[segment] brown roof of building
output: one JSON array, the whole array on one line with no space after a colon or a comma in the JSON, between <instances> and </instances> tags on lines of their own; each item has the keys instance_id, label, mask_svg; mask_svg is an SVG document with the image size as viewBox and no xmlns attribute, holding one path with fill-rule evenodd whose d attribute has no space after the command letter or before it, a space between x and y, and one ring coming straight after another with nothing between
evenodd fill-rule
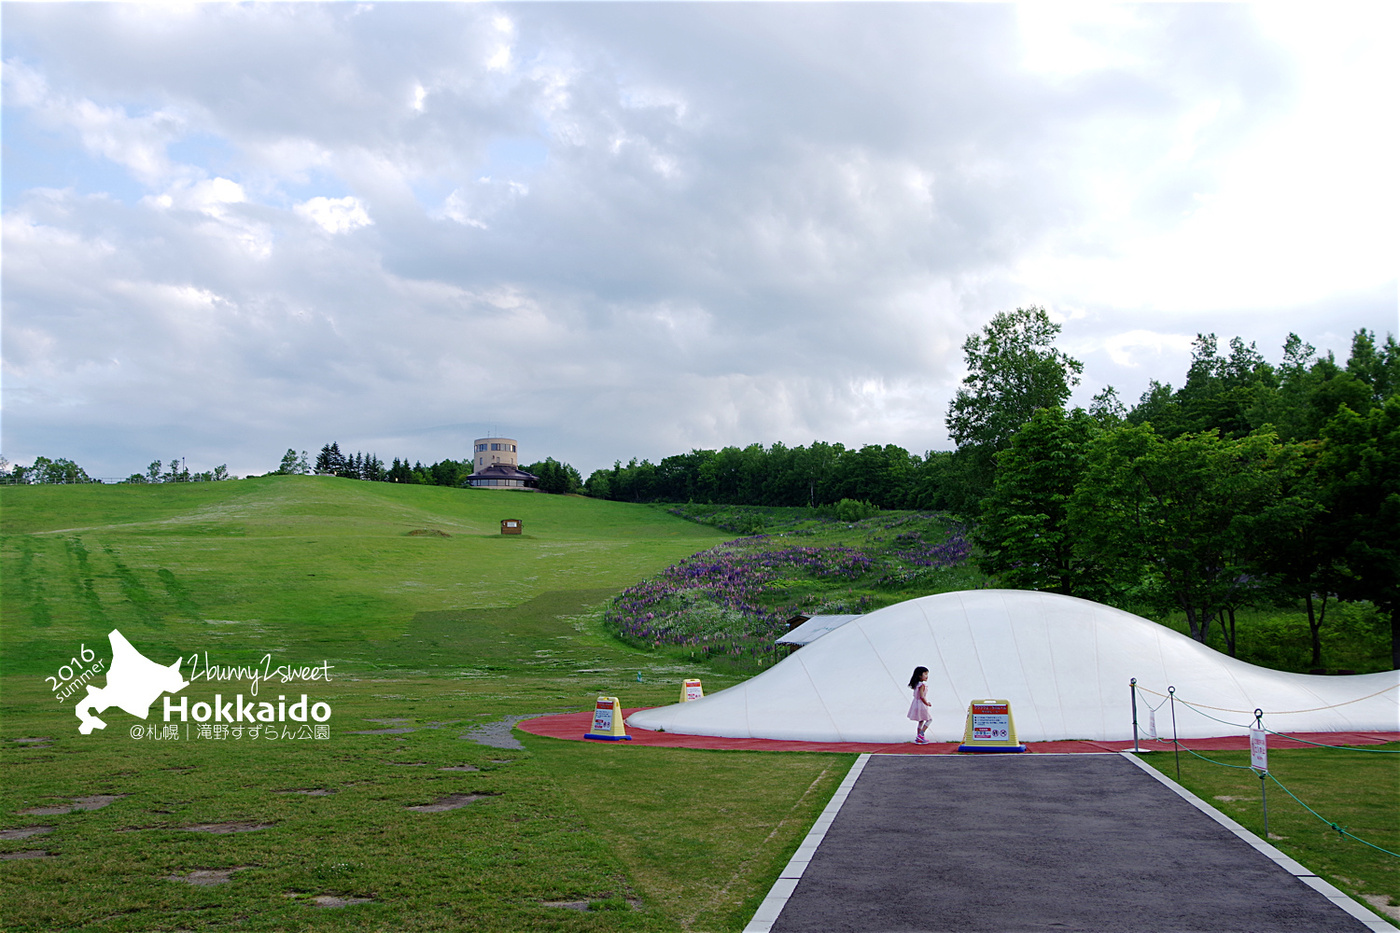
<instances>
[{"instance_id":1,"label":"brown roof of building","mask_svg":"<svg viewBox=\"0 0 1400 933\"><path fill-rule=\"evenodd\" d=\"M536 480L539 478L533 474L523 471L504 463L494 463L470 475L467 479L505 479Z\"/></svg>"}]
</instances>

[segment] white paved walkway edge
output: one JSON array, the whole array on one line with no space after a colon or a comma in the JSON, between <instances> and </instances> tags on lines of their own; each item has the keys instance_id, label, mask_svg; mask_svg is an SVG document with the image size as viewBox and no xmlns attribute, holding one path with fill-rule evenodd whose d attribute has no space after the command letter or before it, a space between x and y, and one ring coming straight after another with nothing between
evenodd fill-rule
<instances>
[{"instance_id":1,"label":"white paved walkway edge","mask_svg":"<svg viewBox=\"0 0 1400 933\"><path fill-rule=\"evenodd\" d=\"M1131 751L1122 751L1121 755L1176 793L1199 810L1275 863L1377 933L1395 933L1395 927L1358 903L1349 896L1244 827L1161 772L1140 760Z\"/></svg>"},{"instance_id":2,"label":"white paved walkway edge","mask_svg":"<svg viewBox=\"0 0 1400 933\"><path fill-rule=\"evenodd\" d=\"M772 926L783 909L810 861L845 802L870 757L870 754L861 754L857 759L829 802L768 893L743 933L770 933Z\"/></svg>"}]
</instances>

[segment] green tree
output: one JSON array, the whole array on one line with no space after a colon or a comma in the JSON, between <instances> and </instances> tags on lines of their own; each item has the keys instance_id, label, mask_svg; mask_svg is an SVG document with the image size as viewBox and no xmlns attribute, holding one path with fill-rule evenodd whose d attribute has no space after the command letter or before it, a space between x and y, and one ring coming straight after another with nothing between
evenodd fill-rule
<instances>
[{"instance_id":1,"label":"green tree","mask_svg":"<svg viewBox=\"0 0 1400 933\"><path fill-rule=\"evenodd\" d=\"M1239 440L1223 440L1214 432L1168 439L1156 434L1149 424L1104 433L1090 447L1083 477L1070 504L1069 523L1082 557L1105 568L1123 587L1137 587L1162 607L1184 612L1192 637L1205 644L1213 618L1222 609L1239 603L1242 589L1257 585L1250 572L1250 533L1255 517L1276 503L1281 483L1282 448L1273 434L1255 434Z\"/></svg>"},{"instance_id":2,"label":"green tree","mask_svg":"<svg viewBox=\"0 0 1400 933\"><path fill-rule=\"evenodd\" d=\"M41 456L36 458L29 468L16 467L15 472L19 474L17 482L40 484L74 484L95 482L76 462L63 458L52 459Z\"/></svg>"},{"instance_id":3,"label":"green tree","mask_svg":"<svg viewBox=\"0 0 1400 933\"><path fill-rule=\"evenodd\" d=\"M1061 408L1040 409L1012 438L1009 447L997 455L996 485L983 503L974 538L982 550L977 562L986 573L996 575L1012 587L1083 596L1095 596L1103 582L1097 564L1076 550L1069 526L1069 506L1084 471L1086 453L1098 430L1095 420L1078 407L1068 414Z\"/></svg>"},{"instance_id":4,"label":"green tree","mask_svg":"<svg viewBox=\"0 0 1400 933\"><path fill-rule=\"evenodd\" d=\"M524 467L524 471L535 475L538 479L537 488L544 492L554 494L576 494L584 487L578 471L569 464L560 462L549 457L544 460Z\"/></svg>"},{"instance_id":5,"label":"green tree","mask_svg":"<svg viewBox=\"0 0 1400 933\"><path fill-rule=\"evenodd\" d=\"M1082 364L1054 348L1054 340L1061 329L1042 308L1032 306L998 314L979 333L968 336L963 345L968 372L951 403L946 419L947 431L961 452L968 449L968 472L978 499L991 487L995 453L1006 447L1012 435L1040 409L1062 407L1082 371Z\"/></svg>"},{"instance_id":6,"label":"green tree","mask_svg":"<svg viewBox=\"0 0 1400 933\"><path fill-rule=\"evenodd\" d=\"M338 446L338 441L323 446L317 458L315 465L315 473L320 474L340 475L344 471L346 461Z\"/></svg>"},{"instance_id":7,"label":"green tree","mask_svg":"<svg viewBox=\"0 0 1400 933\"><path fill-rule=\"evenodd\" d=\"M1324 429L1317 470L1321 498L1328 512L1323 533L1325 548L1337 557L1338 571L1335 579L1339 594L1345 599L1368 600L1390 616L1393 667L1400 668L1400 396L1393 396L1363 415L1343 407Z\"/></svg>"},{"instance_id":8,"label":"green tree","mask_svg":"<svg viewBox=\"0 0 1400 933\"><path fill-rule=\"evenodd\" d=\"M278 468L275 473L279 475L291 475L298 474L302 472L300 468L301 460L299 460L297 453L294 449L289 448L284 455ZM304 452L301 459L305 458Z\"/></svg>"},{"instance_id":9,"label":"green tree","mask_svg":"<svg viewBox=\"0 0 1400 933\"><path fill-rule=\"evenodd\" d=\"M1326 508L1321 499L1316 473L1317 441L1289 444L1288 449L1297 468L1285 472L1280 497L1259 514L1254 524L1254 558L1261 570L1271 578L1279 595L1303 602L1309 626L1311 665L1319 668L1322 663L1321 631L1325 623L1330 593L1335 592L1337 563L1333 545L1325 538Z\"/></svg>"},{"instance_id":10,"label":"green tree","mask_svg":"<svg viewBox=\"0 0 1400 933\"><path fill-rule=\"evenodd\" d=\"M592 497L602 499L611 499L611 470L600 469L594 471L589 477L585 485L585 492Z\"/></svg>"}]
</instances>

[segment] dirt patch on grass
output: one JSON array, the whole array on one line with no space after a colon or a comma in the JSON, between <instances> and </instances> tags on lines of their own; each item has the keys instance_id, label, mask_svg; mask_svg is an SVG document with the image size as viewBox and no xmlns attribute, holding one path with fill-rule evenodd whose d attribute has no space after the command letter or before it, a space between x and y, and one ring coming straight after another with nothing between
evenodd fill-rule
<instances>
[{"instance_id":1,"label":"dirt patch on grass","mask_svg":"<svg viewBox=\"0 0 1400 933\"><path fill-rule=\"evenodd\" d=\"M512 734L512 730L516 723L527 718L534 718L537 714L525 714L527 715L510 716L496 722L479 725L459 737L463 739L492 747L508 749L523 749L524 747Z\"/></svg>"},{"instance_id":2,"label":"dirt patch on grass","mask_svg":"<svg viewBox=\"0 0 1400 933\"><path fill-rule=\"evenodd\" d=\"M337 793L335 789L312 788L310 789L294 789L275 791L274 793L285 795L328 796Z\"/></svg>"},{"instance_id":3,"label":"dirt patch on grass","mask_svg":"<svg viewBox=\"0 0 1400 933\"><path fill-rule=\"evenodd\" d=\"M21 815L61 815L79 811L84 811L100 809L129 795L94 795L71 798L70 804L33 808L17 811Z\"/></svg>"},{"instance_id":4,"label":"dirt patch on grass","mask_svg":"<svg viewBox=\"0 0 1400 933\"><path fill-rule=\"evenodd\" d=\"M1388 917L1395 920L1400 921L1400 906L1394 906L1389 903L1389 895L1364 894L1361 897L1369 904L1377 910Z\"/></svg>"},{"instance_id":5,"label":"dirt patch on grass","mask_svg":"<svg viewBox=\"0 0 1400 933\"><path fill-rule=\"evenodd\" d=\"M347 734L353 735L397 735L415 732L414 728L399 727L401 728L390 728L375 730L352 731Z\"/></svg>"},{"instance_id":6,"label":"dirt patch on grass","mask_svg":"<svg viewBox=\"0 0 1400 933\"><path fill-rule=\"evenodd\" d=\"M332 895L322 895L312 898L313 902L319 907L330 908L340 908L353 905L373 902L373 898L330 896Z\"/></svg>"},{"instance_id":7,"label":"dirt patch on grass","mask_svg":"<svg viewBox=\"0 0 1400 933\"><path fill-rule=\"evenodd\" d=\"M190 832L198 832L214 834L225 834L239 832L249 832L262 830L274 826L275 824L250 821L229 821L231 822L199 824L177 828L181 831Z\"/></svg>"},{"instance_id":8,"label":"dirt patch on grass","mask_svg":"<svg viewBox=\"0 0 1400 933\"><path fill-rule=\"evenodd\" d=\"M469 764L458 765L438 768L439 771L458 772L478 772L481 770L477 767Z\"/></svg>"},{"instance_id":9,"label":"dirt patch on grass","mask_svg":"<svg viewBox=\"0 0 1400 933\"><path fill-rule=\"evenodd\" d=\"M447 538L452 536L449 533L435 529L416 529L406 532L407 536L426 537L440 537Z\"/></svg>"},{"instance_id":10,"label":"dirt patch on grass","mask_svg":"<svg viewBox=\"0 0 1400 933\"><path fill-rule=\"evenodd\" d=\"M23 851L0 854L0 860L17 860L40 859L54 858L54 855L44 850L29 850Z\"/></svg>"},{"instance_id":11,"label":"dirt patch on grass","mask_svg":"<svg viewBox=\"0 0 1400 933\"><path fill-rule=\"evenodd\" d=\"M479 800L498 795L486 793L473 793L469 794L458 794L445 796L429 804L404 807L406 809L418 812L428 812L435 813L458 809L469 805Z\"/></svg>"},{"instance_id":12,"label":"dirt patch on grass","mask_svg":"<svg viewBox=\"0 0 1400 933\"><path fill-rule=\"evenodd\" d=\"M28 747L49 747L48 743L52 741L50 737L26 737L12 740L16 743Z\"/></svg>"},{"instance_id":13,"label":"dirt patch on grass","mask_svg":"<svg viewBox=\"0 0 1400 933\"><path fill-rule=\"evenodd\" d=\"M238 871L244 870L249 866L240 866L226 869L194 869L182 875L176 874L166 876L166 880L183 882L195 886L211 886L225 883L231 880L232 874Z\"/></svg>"},{"instance_id":14,"label":"dirt patch on grass","mask_svg":"<svg viewBox=\"0 0 1400 933\"><path fill-rule=\"evenodd\" d=\"M32 826L0 830L0 840L16 840L28 838L35 836L48 834L54 832L54 827L48 826Z\"/></svg>"},{"instance_id":15,"label":"dirt patch on grass","mask_svg":"<svg viewBox=\"0 0 1400 933\"><path fill-rule=\"evenodd\" d=\"M541 902L541 906L553 908L582 911L597 910L636 910L641 908L641 901L630 897L624 898L605 895L596 898L581 900L567 900L545 901Z\"/></svg>"}]
</instances>

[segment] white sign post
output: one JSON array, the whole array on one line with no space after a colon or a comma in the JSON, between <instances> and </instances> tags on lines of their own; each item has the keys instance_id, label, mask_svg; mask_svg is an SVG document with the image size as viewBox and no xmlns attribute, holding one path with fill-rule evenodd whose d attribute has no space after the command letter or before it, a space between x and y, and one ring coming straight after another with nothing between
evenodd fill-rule
<instances>
[{"instance_id":1,"label":"white sign post","mask_svg":"<svg viewBox=\"0 0 1400 933\"><path fill-rule=\"evenodd\" d=\"M1258 771L1261 783L1261 800L1264 828L1264 838L1267 843L1268 838L1266 781L1267 777L1267 732L1262 726L1262 709L1255 709L1256 723L1250 730L1250 754L1251 768Z\"/></svg>"}]
</instances>

